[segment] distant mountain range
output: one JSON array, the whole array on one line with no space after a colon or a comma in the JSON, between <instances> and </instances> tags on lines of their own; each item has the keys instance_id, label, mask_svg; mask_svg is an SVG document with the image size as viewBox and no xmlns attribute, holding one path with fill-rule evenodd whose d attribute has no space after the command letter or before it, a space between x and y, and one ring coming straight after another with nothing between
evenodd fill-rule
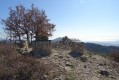
<instances>
[{"instance_id":1,"label":"distant mountain range","mask_svg":"<svg viewBox=\"0 0 119 80\"><path fill-rule=\"evenodd\" d=\"M62 39L64 37L58 37L60 38L57 38L51 41L54 42L62 41ZM72 39L68 38L71 40L73 41L71 42L82 42L78 39Z\"/></svg>"},{"instance_id":2,"label":"distant mountain range","mask_svg":"<svg viewBox=\"0 0 119 80\"><path fill-rule=\"evenodd\" d=\"M58 37L60 38L53 39L52 42L58 42L62 40L62 37Z\"/></svg>"},{"instance_id":3,"label":"distant mountain range","mask_svg":"<svg viewBox=\"0 0 119 80\"><path fill-rule=\"evenodd\" d=\"M87 42L90 43L94 43L99 44L105 46L115 46L119 47L119 40L115 41L111 41L103 42Z\"/></svg>"},{"instance_id":4,"label":"distant mountain range","mask_svg":"<svg viewBox=\"0 0 119 80\"><path fill-rule=\"evenodd\" d=\"M84 43L93 43L105 46L115 46L119 47L119 40L115 41L109 41L105 42L107 41L103 42L95 41L90 41ZM51 41L56 42L63 40L62 39L62 37L58 37L60 38L57 38Z\"/></svg>"},{"instance_id":5,"label":"distant mountain range","mask_svg":"<svg viewBox=\"0 0 119 80\"><path fill-rule=\"evenodd\" d=\"M84 43L85 50L86 48L87 50L92 52L95 53L105 54L109 54L113 52L114 51L119 51L119 47L115 46L104 46L99 44L93 43Z\"/></svg>"},{"instance_id":6,"label":"distant mountain range","mask_svg":"<svg viewBox=\"0 0 119 80\"><path fill-rule=\"evenodd\" d=\"M109 41L111 42L107 41L109 42L84 42L84 46L86 50L87 49L89 51L93 52L94 53L105 54L109 54L113 51L119 51L119 41ZM57 38L51 41L53 42L57 42L62 40L62 37L58 37L60 38Z\"/></svg>"}]
</instances>

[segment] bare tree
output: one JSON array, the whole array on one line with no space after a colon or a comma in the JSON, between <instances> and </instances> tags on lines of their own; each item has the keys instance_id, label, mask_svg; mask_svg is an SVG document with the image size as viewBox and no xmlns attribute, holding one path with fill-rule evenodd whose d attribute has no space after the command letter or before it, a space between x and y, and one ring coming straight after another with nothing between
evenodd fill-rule
<instances>
[{"instance_id":1,"label":"bare tree","mask_svg":"<svg viewBox=\"0 0 119 80\"><path fill-rule=\"evenodd\" d=\"M32 4L32 8L33 9L29 10L29 14L33 16L30 17L32 18L31 21L31 26L30 24L31 28L30 26L31 31L35 34L35 39L38 40L47 40L49 36L52 36L52 32L54 31L55 25L51 23L49 23L49 19L47 19L47 15L46 15L44 10L40 10L37 8L35 8Z\"/></svg>"},{"instance_id":2,"label":"bare tree","mask_svg":"<svg viewBox=\"0 0 119 80\"><path fill-rule=\"evenodd\" d=\"M2 19L2 23L5 24L5 30L10 32L12 34L9 34L13 36L11 37L18 37L20 41L21 41L24 35L26 35L26 38L29 43L30 41L30 35L32 35L30 34L35 35L35 39L38 40L47 40L49 36L52 36L52 32L54 32L55 25L49 22L49 19L47 19L47 15L46 15L44 10L40 10L32 4L31 9L27 9L22 5L20 5L16 6L15 10L14 10L10 8L9 11L10 9L9 15L7 19ZM31 38L32 40L32 37Z\"/></svg>"},{"instance_id":3,"label":"bare tree","mask_svg":"<svg viewBox=\"0 0 119 80\"><path fill-rule=\"evenodd\" d=\"M25 12L25 8L24 7L20 5L21 6L16 6L16 10L14 10L10 8L9 7L10 12L9 13L9 17L6 19L2 19L2 21L5 25L5 28L6 32L10 32L9 36L10 35L12 35L12 37L18 37L21 42L21 36L22 36L24 32L22 27L24 26L22 25L23 15L26 14L22 12Z\"/></svg>"}]
</instances>

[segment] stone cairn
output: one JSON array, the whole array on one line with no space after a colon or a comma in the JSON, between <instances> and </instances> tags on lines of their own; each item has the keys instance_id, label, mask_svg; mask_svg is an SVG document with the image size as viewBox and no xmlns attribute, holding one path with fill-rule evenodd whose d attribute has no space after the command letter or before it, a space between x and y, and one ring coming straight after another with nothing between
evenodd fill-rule
<instances>
[{"instance_id":1,"label":"stone cairn","mask_svg":"<svg viewBox=\"0 0 119 80\"><path fill-rule=\"evenodd\" d=\"M27 40L25 41L24 41L20 44L22 44L22 48L20 48L20 53L23 54L27 54L31 52L32 50L33 49L29 48L29 45Z\"/></svg>"},{"instance_id":2,"label":"stone cairn","mask_svg":"<svg viewBox=\"0 0 119 80\"><path fill-rule=\"evenodd\" d=\"M23 49L28 50L28 41L24 41L23 45Z\"/></svg>"}]
</instances>

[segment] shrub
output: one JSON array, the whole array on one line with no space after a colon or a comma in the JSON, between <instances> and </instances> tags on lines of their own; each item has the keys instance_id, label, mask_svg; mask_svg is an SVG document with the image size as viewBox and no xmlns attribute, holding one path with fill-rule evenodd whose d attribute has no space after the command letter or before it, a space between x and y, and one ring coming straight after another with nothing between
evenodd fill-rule
<instances>
[{"instance_id":1,"label":"shrub","mask_svg":"<svg viewBox=\"0 0 119 80\"><path fill-rule=\"evenodd\" d=\"M69 73L66 75L66 79L64 80L76 80L75 75L74 73Z\"/></svg>"},{"instance_id":2,"label":"shrub","mask_svg":"<svg viewBox=\"0 0 119 80\"><path fill-rule=\"evenodd\" d=\"M48 65L44 64L45 63L41 60L38 60L34 58L30 57L27 57L19 54L16 49L11 47L7 44L3 45L5 44L1 45L0 46L0 64L1 62L0 67L0 80L35 80L37 79L42 80L44 79L44 75L47 75L49 70Z\"/></svg>"},{"instance_id":3,"label":"shrub","mask_svg":"<svg viewBox=\"0 0 119 80\"><path fill-rule=\"evenodd\" d=\"M119 62L119 51L114 51L108 56L113 60Z\"/></svg>"},{"instance_id":4,"label":"shrub","mask_svg":"<svg viewBox=\"0 0 119 80\"><path fill-rule=\"evenodd\" d=\"M84 56L80 57L80 59L82 62L86 62L88 60L87 57L82 57Z\"/></svg>"},{"instance_id":5,"label":"shrub","mask_svg":"<svg viewBox=\"0 0 119 80\"><path fill-rule=\"evenodd\" d=\"M84 45L82 41L82 43L72 42L71 51L74 53L79 53L83 55L83 51L84 53L83 49L84 49L83 45Z\"/></svg>"},{"instance_id":6,"label":"shrub","mask_svg":"<svg viewBox=\"0 0 119 80\"><path fill-rule=\"evenodd\" d=\"M0 44L0 55L6 55L7 53L7 55L12 53L16 53L17 46L14 44Z\"/></svg>"}]
</instances>

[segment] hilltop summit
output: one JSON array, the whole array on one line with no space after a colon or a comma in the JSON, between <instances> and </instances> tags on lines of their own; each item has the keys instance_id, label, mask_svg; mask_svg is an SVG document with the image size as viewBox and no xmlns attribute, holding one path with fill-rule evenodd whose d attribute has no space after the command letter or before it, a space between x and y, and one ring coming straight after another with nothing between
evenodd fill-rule
<instances>
[{"instance_id":1,"label":"hilltop summit","mask_svg":"<svg viewBox=\"0 0 119 80\"><path fill-rule=\"evenodd\" d=\"M53 80L118 80L119 78L119 67L118 69L119 63L115 62L116 61L111 61L109 58L99 55L94 54L90 52L85 49L83 55L78 55L77 57L73 57L70 53L71 52L70 50L66 50L61 53L59 53L55 50L53 48L52 53L49 57L41 58L46 61L46 63L51 65L52 68L50 76L51 75L53 78Z\"/></svg>"}]
</instances>

